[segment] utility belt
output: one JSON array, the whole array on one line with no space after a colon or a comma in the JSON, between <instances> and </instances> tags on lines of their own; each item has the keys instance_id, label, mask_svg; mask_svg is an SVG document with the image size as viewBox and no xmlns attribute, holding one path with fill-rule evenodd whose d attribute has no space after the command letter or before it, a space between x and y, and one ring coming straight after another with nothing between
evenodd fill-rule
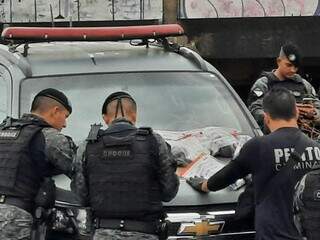
<instances>
[{"instance_id":1,"label":"utility belt","mask_svg":"<svg viewBox=\"0 0 320 240\"><path fill-rule=\"evenodd\" d=\"M18 197L14 197L5 195L4 194L0 194L0 204L6 204L10 205L15 206L28 212L31 214L32 214L33 208L33 204L30 200L26 200L22 198Z\"/></svg>"},{"instance_id":2,"label":"utility belt","mask_svg":"<svg viewBox=\"0 0 320 240\"><path fill-rule=\"evenodd\" d=\"M142 221L134 220L109 219L107 219L95 218L94 221L94 226L96 229L101 228L110 229L114 229L123 231L136 232L146 233L147 234L162 235L164 230L165 230L165 223L160 220L151 222Z\"/></svg>"}]
</instances>

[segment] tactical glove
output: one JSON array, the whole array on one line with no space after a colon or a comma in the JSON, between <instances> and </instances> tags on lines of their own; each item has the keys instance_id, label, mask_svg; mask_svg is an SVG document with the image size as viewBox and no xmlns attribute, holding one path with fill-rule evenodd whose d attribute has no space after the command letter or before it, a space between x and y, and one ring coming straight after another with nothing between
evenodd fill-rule
<instances>
[{"instance_id":1,"label":"tactical glove","mask_svg":"<svg viewBox=\"0 0 320 240\"><path fill-rule=\"evenodd\" d=\"M202 189L202 185L206 180L205 178L196 176L194 177L189 177L191 178L187 179L187 183L190 185L196 190L200 192L205 192Z\"/></svg>"}]
</instances>

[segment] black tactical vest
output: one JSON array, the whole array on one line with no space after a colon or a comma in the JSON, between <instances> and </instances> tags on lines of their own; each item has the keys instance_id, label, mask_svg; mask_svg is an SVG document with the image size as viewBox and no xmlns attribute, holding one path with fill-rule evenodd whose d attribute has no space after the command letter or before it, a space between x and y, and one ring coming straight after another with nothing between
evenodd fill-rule
<instances>
[{"instance_id":1,"label":"black tactical vest","mask_svg":"<svg viewBox=\"0 0 320 240\"><path fill-rule=\"evenodd\" d=\"M294 202L294 221L297 228L302 235L311 240L320 239L320 168L309 172L303 176L300 180L296 185L295 189Z\"/></svg>"},{"instance_id":2,"label":"black tactical vest","mask_svg":"<svg viewBox=\"0 0 320 240\"><path fill-rule=\"evenodd\" d=\"M301 78L301 81L297 81L290 79L286 79L281 81L275 77L276 76L272 73L268 72L263 75L266 76L268 80L267 84L269 89L277 87L281 87L290 90L295 97L297 102L301 102L304 96L305 97L308 93L306 87Z\"/></svg>"},{"instance_id":3,"label":"black tactical vest","mask_svg":"<svg viewBox=\"0 0 320 240\"><path fill-rule=\"evenodd\" d=\"M95 217L103 218L130 219L149 221L159 219L162 212L162 206L157 168L158 156L157 143L151 129L137 129L128 124L118 124L122 126L116 130L111 130L101 131L96 142L88 143L86 148L87 170L90 198L90 203Z\"/></svg>"},{"instance_id":4,"label":"black tactical vest","mask_svg":"<svg viewBox=\"0 0 320 240\"><path fill-rule=\"evenodd\" d=\"M33 199L39 188L39 184L41 181L39 174L30 153L30 143L34 136L47 125L38 121L24 121L11 119L12 123L5 125L4 124L0 126L0 193L10 196L16 197L20 197L26 200L33 200Z\"/></svg>"}]
</instances>

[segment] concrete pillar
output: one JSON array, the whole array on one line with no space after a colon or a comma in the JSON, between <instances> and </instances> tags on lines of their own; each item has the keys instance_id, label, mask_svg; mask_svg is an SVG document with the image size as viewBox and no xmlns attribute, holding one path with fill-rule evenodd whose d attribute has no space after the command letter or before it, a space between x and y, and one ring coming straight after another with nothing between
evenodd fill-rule
<instances>
[{"instance_id":1,"label":"concrete pillar","mask_svg":"<svg viewBox=\"0 0 320 240\"><path fill-rule=\"evenodd\" d=\"M179 4L180 0L163 0L163 24L166 24L179 23L178 15L179 13ZM182 46L186 46L196 51L198 50L195 47L195 42L193 41L190 42L188 39L187 35L183 35L185 36L173 37L169 38L170 41L175 42Z\"/></svg>"},{"instance_id":2,"label":"concrete pillar","mask_svg":"<svg viewBox=\"0 0 320 240\"><path fill-rule=\"evenodd\" d=\"M178 8L178 4L179 0L163 0L163 23L165 24L176 23L177 21Z\"/></svg>"}]
</instances>

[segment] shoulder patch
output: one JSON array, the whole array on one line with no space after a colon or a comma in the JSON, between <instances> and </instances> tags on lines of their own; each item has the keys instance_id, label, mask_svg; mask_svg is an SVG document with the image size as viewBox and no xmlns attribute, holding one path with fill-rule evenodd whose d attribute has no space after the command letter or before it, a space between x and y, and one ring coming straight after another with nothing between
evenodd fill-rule
<instances>
[{"instance_id":1,"label":"shoulder patch","mask_svg":"<svg viewBox=\"0 0 320 240\"><path fill-rule=\"evenodd\" d=\"M296 97L300 97L302 94L298 91L291 91L294 96Z\"/></svg>"},{"instance_id":2,"label":"shoulder patch","mask_svg":"<svg viewBox=\"0 0 320 240\"><path fill-rule=\"evenodd\" d=\"M264 95L264 92L259 88L257 88L253 90L253 93L257 96L255 97L259 97L259 98Z\"/></svg>"}]
</instances>

